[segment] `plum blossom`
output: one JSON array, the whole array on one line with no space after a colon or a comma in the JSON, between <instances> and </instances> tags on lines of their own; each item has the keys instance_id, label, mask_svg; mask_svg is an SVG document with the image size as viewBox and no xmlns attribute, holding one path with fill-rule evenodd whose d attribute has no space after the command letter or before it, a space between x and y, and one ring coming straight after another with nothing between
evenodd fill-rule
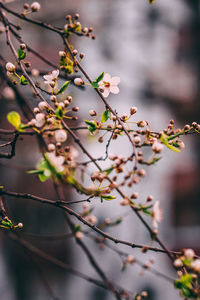
<instances>
[{"instance_id":1,"label":"plum blossom","mask_svg":"<svg viewBox=\"0 0 200 300\"><path fill-rule=\"evenodd\" d=\"M6 65L6 70L10 72L14 72L15 70L15 65L10 62L7 62Z\"/></svg>"},{"instance_id":2,"label":"plum blossom","mask_svg":"<svg viewBox=\"0 0 200 300\"><path fill-rule=\"evenodd\" d=\"M59 72L58 68L57 70L53 70L52 73L45 75L42 77L45 79L44 83L48 85L55 85L56 80L57 81L59 73Z\"/></svg>"},{"instance_id":3,"label":"plum blossom","mask_svg":"<svg viewBox=\"0 0 200 300\"><path fill-rule=\"evenodd\" d=\"M191 263L190 267L195 271L200 273L200 259L196 259Z\"/></svg>"},{"instance_id":4,"label":"plum blossom","mask_svg":"<svg viewBox=\"0 0 200 300\"><path fill-rule=\"evenodd\" d=\"M156 153L159 153L163 150L164 146L164 145L157 140L156 139L153 143L152 147L152 151Z\"/></svg>"},{"instance_id":5,"label":"plum blossom","mask_svg":"<svg viewBox=\"0 0 200 300\"><path fill-rule=\"evenodd\" d=\"M153 206L153 210L152 214L153 220L153 224L154 228L156 228L157 230L158 226L158 222L159 224L162 220L163 216L162 210L159 207L159 201L156 201Z\"/></svg>"},{"instance_id":6,"label":"plum blossom","mask_svg":"<svg viewBox=\"0 0 200 300\"><path fill-rule=\"evenodd\" d=\"M64 129L59 129L61 130L57 130L55 133L55 136L56 142L65 142L67 138L67 134L66 131L62 130Z\"/></svg>"},{"instance_id":7,"label":"plum blossom","mask_svg":"<svg viewBox=\"0 0 200 300\"><path fill-rule=\"evenodd\" d=\"M103 78L98 84L99 84L99 88L104 90L102 94L104 97L108 97L110 93L110 92L114 94L118 94L119 93L119 89L117 85L120 83L120 77L114 76L116 77L111 77L111 75L107 73L106 72Z\"/></svg>"},{"instance_id":8,"label":"plum blossom","mask_svg":"<svg viewBox=\"0 0 200 300\"><path fill-rule=\"evenodd\" d=\"M64 171L64 167L63 165L65 158L62 156L56 156L55 152L51 152L49 153L50 152L46 153L47 158L52 166L56 168L57 172L59 172L59 173L63 171Z\"/></svg>"},{"instance_id":9,"label":"plum blossom","mask_svg":"<svg viewBox=\"0 0 200 300\"><path fill-rule=\"evenodd\" d=\"M41 6L40 5L38 2L34 2L31 4L31 8L32 12L38 12L39 11Z\"/></svg>"},{"instance_id":10,"label":"plum blossom","mask_svg":"<svg viewBox=\"0 0 200 300\"><path fill-rule=\"evenodd\" d=\"M36 118L35 116L36 121L35 125L38 127L42 127L44 125L45 121L45 114L41 113L36 114Z\"/></svg>"}]
</instances>

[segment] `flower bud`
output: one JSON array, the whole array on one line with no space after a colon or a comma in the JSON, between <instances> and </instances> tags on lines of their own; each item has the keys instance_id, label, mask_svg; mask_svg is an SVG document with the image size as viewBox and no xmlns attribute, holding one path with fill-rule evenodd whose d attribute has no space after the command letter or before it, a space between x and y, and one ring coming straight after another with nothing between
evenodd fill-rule
<instances>
[{"instance_id":1,"label":"flower bud","mask_svg":"<svg viewBox=\"0 0 200 300\"><path fill-rule=\"evenodd\" d=\"M74 84L77 86L79 86L84 85L84 81L80 78L75 78L74 80Z\"/></svg>"},{"instance_id":2,"label":"flower bud","mask_svg":"<svg viewBox=\"0 0 200 300\"><path fill-rule=\"evenodd\" d=\"M195 255L195 253L193 249L184 249L184 256L189 259L194 257Z\"/></svg>"},{"instance_id":3,"label":"flower bud","mask_svg":"<svg viewBox=\"0 0 200 300\"><path fill-rule=\"evenodd\" d=\"M126 258L126 263L127 263L131 264L135 262L135 260L133 256L132 255L128 255Z\"/></svg>"},{"instance_id":4,"label":"flower bud","mask_svg":"<svg viewBox=\"0 0 200 300\"><path fill-rule=\"evenodd\" d=\"M75 57L78 53L78 52L75 48L72 52L72 53Z\"/></svg>"},{"instance_id":5,"label":"flower bud","mask_svg":"<svg viewBox=\"0 0 200 300\"><path fill-rule=\"evenodd\" d=\"M55 145L53 144L48 144L48 151L51 152L55 151Z\"/></svg>"},{"instance_id":6,"label":"flower bud","mask_svg":"<svg viewBox=\"0 0 200 300\"><path fill-rule=\"evenodd\" d=\"M163 150L164 146L163 144L156 140L153 144L152 147L152 151L156 153L159 153Z\"/></svg>"},{"instance_id":7,"label":"flower bud","mask_svg":"<svg viewBox=\"0 0 200 300\"><path fill-rule=\"evenodd\" d=\"M56 142L61 142L61 143L66 141L67 137L67 135L66 130L65 132L62 128L61 130L57 130L55 133L55 136Z\"/></svg>"},{"instance_id":8,"label":"flower bud","mask_svg":"<svg viewBox=\"0 0 200 300\"><path fill-rule=\"evenodd\" d=\"M65 51L59 51L59 56L61 57L65 57L66 55Z\"/></svg>"},{"instance_id":9,"label":"flower bud","mask_svg":"<svg viewBox=\"0 0 200 300\"><path fill-rule=\"evenodd\" d=\"M17 227L19 228L23 228L23 223L18 223Z\"/></svg>"},{"instance_id":10,"label":"flower bud","mask_svg":"<svg viewBox=\"0 0 200 300\"><path fill-rule=\"evenodd\" d=\"M190 266L193 270L199 273L200 273L200 259L197 259L193 261Z\"/></svg>"},{"instance_id":11,"label":"flower bud","mask_svg":"<svg viewBox=\"0 0 200 300\"><path fill-rule=\"evenodd\" d=\"M181 262L181 259L176 259L173 264L175 264L173 265L177 268L179 268L183 266L182 260Z\"/></svg>"},{"instance_id":12,"label":"flower bud","mask_svg":"<svg viewBox=\"0 0 200 300\"><path fill-rule=\"evenodd\" d=\"M43 101L39 102L38 106L40 110L46 110L48 107L47 103Z\"/></svg>"},{"instance_id":13,"label":"flower bud","mask_svg":"<svg viewBox=\"0 0 200 300\"><path fill-rule=\"evenodd\" d=\"M89 112L90 116L96 116L97 114L95 110L90 110Z\"/></svg>"},{"instance_id":14,"label":"flower bud","mask_svg":"<svg viewBox=\"0 0 200 300\"><path fill-rule=\"evenodd\" d=\"M32 69L31 72L32 76L36 77L40 76L38 75L40 74L38 69Z\"/></svg>"},{"instance_id":15,"label":"flower bud","mask_svg":"<svg viewBox=\"0 0 200 300\"><path fill-rule=\"evenodd\" d=\"M147 122L142 120L138 122L137 125L139 127L143 127L147 126Z\"/></svg>"},{"instance_id":16,"label":"flower bud","mask_svg":"<svg viewBox=\"0 0 200 300\"><path fill-rule=\"evenodd\" d=\"M15 71L15 67L14 64L11 63L11 62L7 62L9 63L6 63L6 70L10 72L14 72Z\"/></svg>"},{"instance_id":17,"label":"flower bud","mask_svg":"<svg viewBox=\"0 0 200 300\"><path fill-rule=\"evenodd\" d=\"M23 43L20 44L20 49L22 50L26 49L26 45Z\"/></svg>"},{"instance_id":18,"label":"flower bud","mask_svg":"<svg viewBox=\"0 0 200 300\"><path fill-rule=\"evenodd\" d=\"M5 32L5 30L4 26L0 26L0 34Z\"/></svg>"},{"instance_id":19,"label":"flower bud","mask_svg":"<svg viewBox=\"0 0 200 300\"><path fill-rule=\"evenodd\" d=\"M31 8L32 12L36 12L39 11L41 6L40 5L38 2L34 2L31 4Z\"/></svg>"}]
</instances>

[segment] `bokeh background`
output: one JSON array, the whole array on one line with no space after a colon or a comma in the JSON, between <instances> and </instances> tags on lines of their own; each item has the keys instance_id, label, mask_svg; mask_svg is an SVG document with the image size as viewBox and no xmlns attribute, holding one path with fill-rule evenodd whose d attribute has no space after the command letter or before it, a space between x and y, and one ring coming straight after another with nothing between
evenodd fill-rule
<instances>
[{"instance_id":1,"label":"bokeh background","mask_svg":"<svg viewBox=\"0 0 200 300\"><path fill-rule=\"evenodd\" d=\"M65 15L79 12L81 23L85 26L92 26L97 37L96 41L85 38L73 38L75 47L86 54L83 64L94 79L103 71L121 77L120 93L109 97L110 104L120 113L127 113L132 105L139 108L134 120L149 120L152 130L158 131L166 128L170 119L174 119L177 128L199 120L200 68L200 5L198 0L157 0L154 5L149 5L147 0L41 0L41 10L34 17L60 27L64 25ZM199 146L199 136L191 135L183 138L187 147L179 154L165 150L162 159L158 164L147 169L147 177L133 189L138 193L141 202L150 194L161 203L164 213L164 219L159 229L160 234L172 250L191 247L199 251L199 237L200 221L199 214L200 202L199 167L200 163ZM21 246L7 238L6 232L1 234L0 300L43 300L53 298L44 286L48 284L55 294L55 299L100 299L111 300L113 296L66 272L27 253ZM25 226L22 236L38 247L91 276L96 276L85 257L70 239L37 239L30 234L47 236L67 234L68 230L61 213L57 210L22 200L8 199L7 205L13 219L17 222L23 222ZM138 265L129 266L125 272L120 272L121 263L119 257L111 251L102 251L96 244L85 237L85 239L100 263L113 280L136 292L146 289L149 293L148 300L156 300L181 299L172 284L160 277L142 269ZM14 191L28 192L51 198L56 197L52 184L48 182L41 184L36 177L27 176L25 172L33 168L40 158L37 143L26 137L23 142L18 142L16 156L11 162L0 159L0 176L1 184ZM120 227L109 231L116 236L137 243L149 244L149 237L142 225L125 209L117 201L95 205L95 215L101 220L106 217L116 218L120 216L124 219ZM54 34L26 23L24 27L23 39L36 50L43 54L54 63L58 63L58 51L63 49L59 38ZM80 106L80 114L84 119L91 107L100 113L104 108L92 89L82 92L71 86L70 91L74 98L75 104ZM155 259L154 267L172 278L176 275L170 266L168 259L162 254L147 253L143 254L137 250L119 247L146 263L149 259ZM1 113L1 128L8 128L6 113L17 108L15 102L6 98L1 85L0 109ZM130 145L124 140L123 146L119 140L111 143L109 152L124 155L130 153ZM83 137L90 150L97 157L104 153L104 148L95 145L94 140ZM53 70L30 54L28 55L33 67L48 71ZM0 52L8 60L12 58L5 44L5 37L0 35ZM24 1L8 1L8 7L21 12ZM82 198L70 190L66 190L67 197L74 200ZM27 93L34 108L37 102L27 89ZM78 206L76 210L80 211L82 207Z\"/></svg>"}]
</instances>

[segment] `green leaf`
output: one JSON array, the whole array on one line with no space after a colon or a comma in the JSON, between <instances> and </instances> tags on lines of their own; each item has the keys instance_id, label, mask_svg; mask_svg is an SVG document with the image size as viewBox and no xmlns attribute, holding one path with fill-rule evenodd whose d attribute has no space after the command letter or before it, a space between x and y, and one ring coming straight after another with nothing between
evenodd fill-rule
<instances>
[{"instance_id":1,"label":"green leaf","mask_svg":"<svg viewBox=\"0 0 200 300\"><path fill-rule=\"evenodd\" d=\"M144 213L151 216L152 214L149 210L152 206L153 205L149 205L147 206L139 204L138 207L139 205L139 207L142 211Z\"/></svg>"},{"instance_id":2,"label":"green leaf","mask_svg":"<svg viewBox=\"0 0 200 300\"><path fill-rule=\"evenodd\" d=\"M185 266L189 267L193 260L193 258L182 258L181 260Z\"/></svg>"},{"instance_id":3,"label":"green leaf","mask_svg":"<svg viewBox=\"0 0 200 300\"><path fill-rule=\"evenodd\" d=\"M27 79L22 75L19 80L19 83L22 85L27 85L28 83Z\"/></svg>"},{"instance_id":4,"label":"green leaf","mask_svg":"<svg viewBox=\"0 0 200 300\"><path fill-rule=\"evenodd\" d=\"M105 73L103 71L96 80L97 84L98 83L103 79Z\"/></svg>"},{"instance_id":5,"label":"green leaf","mask_svg":"<svg viewBox=\"0 0 200 300\"><path fill-rule=\"evenodd\" d=\"M76 224L74 228L74 232L77 233L75 232L81 231L81 224Z\"/></svg>"},{"instance_id":6,"label":"green leaf","mask_svg":"<svg viewBox=\"0 0 200 300\"><path fill-rule=\"evenodd\" d=\"M23 50L19 48L17 51L18 59L21 60L25 59L26 55L26 52Z\"/></svg>"},{"instance_id":7,"label":"green leaf","mask_svg":"<svg viewBox=\"0 0 200 300\"><path fill-rule=\"evenodd\" d=\"M172 145L170 143L169 145L169 140L168 136L163 133L162 134L160 138L160 141L170 149L176 152L180 152L180 150Z\"/></svg>"},{"instance_id":8,"label":"green leaf","mask_svg":"<svg viewBox=\"0 0 200 300\"><path fill-rule=\"evenodd\" d=\"M67 88L70 82L71 81L66 81L60 89L59 88L58 94L60 94L64 92Z\"/></svg>"},{"instance_id":9,"label":"green leaf","mask_svg":"<svg viewBox=\"0 0 200 300\"><path fill-rule=\"evenodd\" d=\"M155 1L156 0L149 0L149 4L153 4Z\"/></svg>"},{"instance_id":10,"label":"green leaf","mask_svg":"<svg viewBox=\"0 0 200 300\"><path fill-rule=\"evenodd\" d=\"M44 182L49 178L45 176L43 172L42 174L39 174L39 178L41 182Z\"/></svg>"},{"instance_id":11,"label":"green leaf","mask_svg":"<svg viewBox=\"0 0 200 300\"><path fill-rule=\"evenodd\" d=\"M192 281L193 283L193 275L191 274L185 274L181 276L180 279L176 280L175 281L174 283L175 287L181 290L181 294L183 297L190 298L196 298L197 295L193 292Z\"/></svg>"},{"instance_id":12,"label":"green leaf","mask_svg":"<svg viewBox=\"0 0 200 300\"><path fill-rule=\"evenodd\" d=\"M21 118L19 114L15 111L12 111L7 114L7 119L9 122L10 123L18 130L21 124Z\"/></svg>"},{"instance_id":13,"label":"green leaf","mask_svg":"<svg viewBox=\"0 0 200 300\"><path fill-rule=\"evenodd\" d=\"M26 172L29 174L43 174L43 170L31 170Z\"/></svg>"},{"instance_id":14,"label":"green leaf","mask_svg":"<svg viewBox=\"0 0 200 300\"><path fill-rule=\"evenodd\" d=\"M93 121L90 121L86 120L84 121L88 126L89 124L88 129L92 134L97 128L97 124Z\"/></svg>"},{"instance_id":15,"label":"green leaf","mask_svg":"<svg viewBox=\"0 0 200 300\"><path fill-rule=\"evenodd\" d=\"M55 115L56 115L58 119L62 120L64 116L63 110L62 107L58 106L58 107L55 111Z\"/></svg>"},{"instance_id":16,"label":"green leaf","mask_svg":"<svg viewBox=\"0 0 200 300\"><path fill-rule=\"evenodd\" d=\"M81 32L81 24L77 26L75 28L76 33L77 32Z\"/></svg>"},{"instance_id":17,"label":"green leaf","mask_svg":"<svg viewBox=\"0 0 200 300\"><path fill-rule=\"evenodd\" d=\"M101 118L101 122L104 123L109 119L111 118L111 114L110 109L109 111L108 109L104 111Z\"/></svg>"},{"instance_id":18,"label":"green leaf","mask_svg":"<svg viewBox=\"0 0 200 300\"><path fill-rule=\"evenodd\" d=\"M108 176L114 169L114 167L110 167L110 168L103 170L103 172L106 172Z\"/></svg>"},{"instance_id":19,"label":"green leaf","mask_svg":"<svg viewBox=\"0 0 200 300\"><path fill-rule=\"evenodd\" d=\"M110 195L108 196L102 196L100 197L108 201L115 199L115 197Z\"/></svg>"},{"instance_id":20,"label":"green leaf","mask_svg":"<svg viewBox=\"0 0 200 300\"><path fill-rule=\"evenodd\" d=\"M91 85L92 85L93 88L98 88L99 86L97 82L96 81L92 81Z\"/></svg>"}]
</instances>

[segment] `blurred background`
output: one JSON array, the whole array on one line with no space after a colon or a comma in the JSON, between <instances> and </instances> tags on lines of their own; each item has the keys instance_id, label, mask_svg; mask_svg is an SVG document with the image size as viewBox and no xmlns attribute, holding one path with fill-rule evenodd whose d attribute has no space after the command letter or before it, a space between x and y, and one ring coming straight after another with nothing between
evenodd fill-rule
<instances>
[{"instance_id":1,"label":"blurred background","mask_svg":"<svg viewBox=\"0 0 200 300\"><path fill-rule=\"evenodd\" d=\"M34 17L60 27L64 27L66 14L79 13L82 26L94 27L94 32L97 37L95 41L84 37L80 38L74 37L73 43L78 50L85 53L83 64L92 78L96 78L103 71L121 78L119 95L109 95L109 103L121 114L128 113L130 107L135 106L139 109L134 121L148 120L151 125L151 130L159 131L167 127L170 119L174 119L177 129L194 121L199 122L200 66L200 7L199 0L157 0L154 5L149 5L147 0L56 0L41 0L41 10ZM159 201L164 212L164 219L159 229L162 239L174 250L191 247L199 254L200 204L200 167L199 139L197 135L190 135L184 138L186 148L180 153L173 153L166 149L161 160L157 165L147 168L147 176L141 183L133 187L133 191L139 193L139 201L144 201L150 193ZM48 282L55 294L54 299L103 299L107 300L114 299L112 295L41 260L29 254L19 245L7 238L6 233L1 233L0 300L43 300L52 298L42 282ZM8 198L7 205L13 220L24 223L23 237L35 245L85 273L96 278L95 274L81 250L77 248L71 239L45 239L33 238L32 234L45 236L67 234L68 230L60 211L27 201ZM119 257L112 251L102 250L92 241L85 236L85 240L106 272L114 281L135 292L149 291L148 300L157 300L180 299L178 293L170 282L141 268L137 265L129 266L124 272L120 272L121 264ZM41 157L36 142L32 143L32 138L28 137L18 144L15 158L11 161L0 160L0 183L13 191L32 193L57 199L51 182L41 184L36 177L27 176L25 171L32 169ZM121 225L108 231L115 236L137 243L149 244L149 237L142 225L130 214L128 209L120 206L119 201L113 202L95 203L95 214L100 222L106 217L113 218L124 217ZM45 55L55 64L59 62L58 51L63 50L61 40L54 34L30 24L24 23L23 39L36 50ZM74 104L80 106L80 117L89 118L88 112L91 108L99 112L103 112L103 106L92 89L82 92L71 86L70 91L74 99ZM148 253L143 255L140 251L121 246L119 248L138 258L144 263L155 258L154 268L175 279L176 274L169 266L168 258L161 254ZM1 85L0 109L1 113L1 128L8 128L5 115L8 111L17 109L14 101L7 99ZM131 151L129 143L124 139L123 147L120 139L112 142L108 154L128 155ZM94 140L83 136L84 141L97 158L105 152L105 147L96 146ZM30 54L28 55L33 67L48 71L53 70ZM0 39L1 54L8 60L12 57L5 45L5 38L1 34ZM14 1L7 4L10 8L21 12L25 1ZM74 200L84 198L66 189L67 196ZM38 103L26 90L33 107ZM77 211L81 211L82 207L76 206Z\"/></svg>"}]
</instances>

